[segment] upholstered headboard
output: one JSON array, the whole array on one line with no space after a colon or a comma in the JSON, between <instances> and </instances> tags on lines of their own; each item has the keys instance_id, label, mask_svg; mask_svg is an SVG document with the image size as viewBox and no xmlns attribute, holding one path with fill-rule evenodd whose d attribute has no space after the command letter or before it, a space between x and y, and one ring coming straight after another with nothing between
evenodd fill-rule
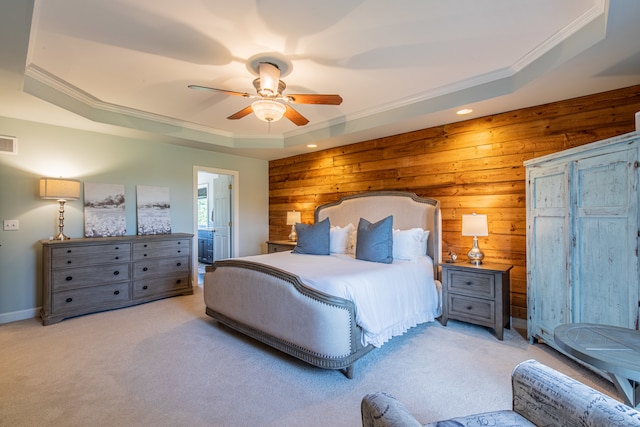
<instances>
[{"instance_id":1,"label":"upholstered headboard","mask_svg":"<svg viewBox=\"0 0 640 427\"><path fill-rule=\"evenodd\" d=\"M357 228L361 216L371 222L376 222L388 216L393 214L393 229L406 229L419 227L430 231L427 247L427 253L434 261L435 277L437 278L438 265L441 261L442 247L440 204L437 200L419 197L413 193L394 191L380 191L376 192L368 192L346 197L334 202L317 207L315 213L315 223L328 218L332 226L345 226L351 223Z\"/></svg>"}]
</instances>

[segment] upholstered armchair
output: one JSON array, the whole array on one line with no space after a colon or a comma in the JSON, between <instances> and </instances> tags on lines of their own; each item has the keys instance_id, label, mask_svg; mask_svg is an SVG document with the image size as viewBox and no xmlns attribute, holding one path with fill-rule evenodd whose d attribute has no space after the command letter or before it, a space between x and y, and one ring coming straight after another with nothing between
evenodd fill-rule
<instances>
[{"instance_id":1,"label":"upholstered armchair","mask_svg":"<svg viewBox=\"0 0 640 427\"><path fill-rule=\"evenodd\" d=\"M512 373L513 406L511 410L506 410L477 414L424 424L425 427L476 426L535 426L594 427L615 426L640 427L640 412L534 360L529 360L519 364ZM361 406L363 427L387 427L424 426L408 410L404 405L389 394L378 392L364 397Z\"/></svg>"}]
</instances>

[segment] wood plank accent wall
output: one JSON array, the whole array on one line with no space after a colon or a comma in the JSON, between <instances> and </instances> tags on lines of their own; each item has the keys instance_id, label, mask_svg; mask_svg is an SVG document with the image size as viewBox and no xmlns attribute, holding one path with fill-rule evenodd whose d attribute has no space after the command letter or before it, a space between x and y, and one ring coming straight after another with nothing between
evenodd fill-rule
<instances>
[{"instance_id":1,"label":"wood plank accent wall","mask_svg":"<svg viewBox=\"0 0 640 427\"><path fill-rule=\"evenodd\" d=\"M301 211L302 222L313 223L313 211L317 206L351 194L380 190L402 190L441 200L443 222L443 258L451 251L464 258L472 243L472 237L461 237L461 215L474 212L488 214L489 236L479 238L479 244L488 261L515 265L511 274L511 315L526 320L526 252L525 160L630 132L635 130L634 113L640 110L640 85L632 87L440 126L272 161L269 165L269 239L286 239L291 228L286 225L286 212L293 209Z\"/></svg>"}]
</instances>

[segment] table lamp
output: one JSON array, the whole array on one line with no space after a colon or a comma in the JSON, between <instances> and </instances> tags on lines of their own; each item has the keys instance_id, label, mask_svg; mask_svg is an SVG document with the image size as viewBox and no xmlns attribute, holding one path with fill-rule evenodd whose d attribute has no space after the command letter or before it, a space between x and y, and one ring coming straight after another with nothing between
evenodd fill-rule
<instances>
[{"instance_id":1,"label":"table lamp","mask_svg":"<svg viewBox=\"0 0 640 427\"><path fill-rule=\"evenodd\" d=\"M287 212L287 218L286 223L287 225L291 225L291 232L288 237L290 241L295 242L297 241L297 234L295 228L295 224L301 222L301 216L300 212L298 212L294 210L295 211Z\"/></svg>"},{"instance_id":2,"label":"table lamp","mask_svg":"<svg viewBox=\"0 0 640 427\"><path fill-rule=\"evenodd\" d=\"M63 233L64 225L64 205L67 200L75 200L79 199L80 191L80 181L76 180L71 180L59 178L40 178L40 197L43 199L56 199L59 203L59 232L55 239L56 240L66 240L70 238Z\"/></svg>"},{"instance_id":3,"label":"table lamp","mask_svg":"<svg viewBox=\"0 0 640 427\"><path fill-rule=\"evenodd\" d=\"M475 213L471 214L462 214L462 236L473 236L473 246L468 253L469 263L477 265L481 265L485 254L479 249L477 236L488 236L487 216L484 214L478 214Z\"/></svg>"}]
</instances>

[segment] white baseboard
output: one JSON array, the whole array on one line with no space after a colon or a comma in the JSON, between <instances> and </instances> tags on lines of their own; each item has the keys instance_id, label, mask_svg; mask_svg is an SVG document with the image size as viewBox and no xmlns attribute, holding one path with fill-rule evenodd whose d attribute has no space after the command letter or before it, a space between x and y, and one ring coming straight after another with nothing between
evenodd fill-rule
<instances>
[{"instance_id":1,"label":"white baseboard","mask_svg":"<svg viewBox=\"0 0 640 427\"><path fill-rule=\"evenodd\" d=\"M36 308L5 313L0 314L0 324L10 323L16 321L34 318L39 316L40 308Z\"/></svg>"}]
</instances>

